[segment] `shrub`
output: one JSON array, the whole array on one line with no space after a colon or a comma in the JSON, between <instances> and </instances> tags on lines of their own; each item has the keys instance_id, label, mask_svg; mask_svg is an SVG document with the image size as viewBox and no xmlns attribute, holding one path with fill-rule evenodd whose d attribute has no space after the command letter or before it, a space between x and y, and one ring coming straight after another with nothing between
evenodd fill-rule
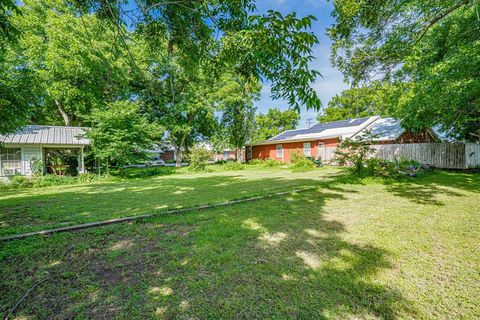
<instances>
[{"instance_id":1,"label":"shrub","mask_svg":"<svg viewBox=\"0 0 480 320\"><path fill-rule=\"evenodd\" d=\"M265 160L259 159L251 159L253 160L249 160L248 164L251 165L260 165L264 164Z\"/></svg>"},{"instance_id":2,"label":"shrub","mask_svg":"<svg viewBox=\"0 0 480 320\"><path fill-rule=\"evenodd\" d=\"M315 165L312 160L306 157L305 156L300 150L295 150L290 153L291 165L289 167L295 171L306 171L311 170L315 168Z\"/></svg>"},{"instance_id":3,"label":"shrub","mask_svg":"<svg viewBox=\"0 0 480 320\"><path fill-rule=\"evenodd\" d=\"M233 161L227 161L226 163L222 165L222 168L225 170L232 171L241 170L245 169L245 165L239 162Z\"/></svg>"},{"instance_id":4,"label":"shrub","mask_svg":"<svg viewBox=\"0 0 480 320\"><path fill-rule=\"evenodd\" d=\"M340 165L347 165L351 166L354 173L358 174L362 174L362 172L367 165L366 161L370 154L371 154L375 151L370 147L370 142L373 137L369 132L365 135L361 136L355 140L351 139L346 139L341 142L336 149L335 154L335 161Z\"/></svg>"},{"instance_id":5,"label":"shrub","mask_svg":"<svg viewBox=\"0 0 480 320\"><path fill-rule=\"evenodd\" d=\"M174 164L177 162L173 159L169 159L164 161L166 162L164 163L169 164Z\"/></svg>"},{"instance_id":6,"label":"shrub","mask_svg":"<svg viewBox=\"0 0 480 320\"><path fill-rule=\"evenodd\" d=\"M27 188L32 186L32 181L26 177L21 175L14 175L10 183L10 186L13 188Z\"/></svg>"},{"instance_id":7,"label":"shrub","mask_svg":"<svg viewBox=\"0 0 480 320\"><path fill-rule=\"evenodd\" d=\"M365 176L374 176L381 177L396 178L407 175L410 176L415 176L419 174L423 173L429 170L429 167L422 165L418 162L413 160L398 160L392 161L374 158L366 160L366 165L364 169L361 174Z\"/></svg>"},{"instance_id":8,"label":"shrub","mask_svg":"<svg viewBox=\"0 0 480 320\"><path fill-rule=\"evenodd\" d=\"M266 160L260 159L253 159L248 162L249 165L260 165L267 168L270 167L276 167L280 166L285 165L285 163L274 159L264 159Z\"/></svg>"},{"instance_id":9,"label":"shrub","mask_svg":"<svg viewBox=\"0 0 480 320\"><path fill-rule=\"evenodd\" d=\"M121 170L117 172L112 172L112 174L118 176L122 178L143 178L147 177L156 176L169 175L175 173L176 168L172 167L147 167L145 168L128 168Z\"/></svg>"},{"instance_id":10,"label":"shrub","mask_svg":"<svg viewBox=\"0 0 480 320\"><path fill-rule=\"evenodd\" d=\"M31 171L34 177L43 174L43 165L42 160L36 157L32 157L30 160L30 165Z\"/></svg>"},{"instance_id":11,"label":"shrub","mask_svg":"<svg viewBox=\"0 0 480 320\"><path fill-rule=\"evenodd\" d=\"M73 184L77 183L78 181L76 177L68 176L61 176L48 174L48 175L33 177L32 182L34 187L42 187L53 186L58 185Z\"/></svg>"},{"instance_id":12,"label":"shrub","mask_svg":"<svg viewBox=\"0 0 480 320\"><path fill-rule=\"evenodd\" d=\"M269 167L276 167L280 166L285 165L285 163L274 159L266 159L263 165L263 166L268 168Z\"/></svg>"},{"instance_id":13,"label":"shrub","mask_svg":"<svg viewBox=\"0 0 480 320\"><path fill-rule=\"evenodd\" d=\"M200 147L196 147L192 149L190 156L189 170L194 171L205 171L206 168L208 164L208 162L212 157L212 152L205 148Z\"/></svg>"}]
</instances>

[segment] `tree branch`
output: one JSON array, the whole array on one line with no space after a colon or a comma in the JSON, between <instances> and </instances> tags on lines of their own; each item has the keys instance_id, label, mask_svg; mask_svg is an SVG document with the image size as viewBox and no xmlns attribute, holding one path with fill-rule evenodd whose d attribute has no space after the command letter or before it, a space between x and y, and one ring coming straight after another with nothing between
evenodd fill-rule
<instances>
[{"instance_id":1,"label":"tree branch","mask_svg":"<svg viewBox=\"0 0 480 320\"><path fill-rule=\"evenodd\" d=\"M426 27L425 26L416 41L417 44L425 35L431 27L438 23L438 22L452 13L456 10L470 2L470 0L465 0L463 1L458 3L449 8L431 20L430 21Z\"/></svg>"}]
</instances>

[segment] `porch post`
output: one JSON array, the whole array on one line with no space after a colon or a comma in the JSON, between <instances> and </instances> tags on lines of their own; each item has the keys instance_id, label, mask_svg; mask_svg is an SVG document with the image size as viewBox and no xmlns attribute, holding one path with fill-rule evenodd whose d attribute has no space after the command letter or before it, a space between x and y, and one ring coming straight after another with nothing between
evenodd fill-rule
<instances>
[{"instance_id":1,"label":"porch post","mask_svg":"<svg viewBox=\"0 0 480 320\"><path fill-rule=\"evenodd\" d=\"M80 173L85 173L84 156L84 148L82 145L80 152Z\"/></svg>"}]
</instances>

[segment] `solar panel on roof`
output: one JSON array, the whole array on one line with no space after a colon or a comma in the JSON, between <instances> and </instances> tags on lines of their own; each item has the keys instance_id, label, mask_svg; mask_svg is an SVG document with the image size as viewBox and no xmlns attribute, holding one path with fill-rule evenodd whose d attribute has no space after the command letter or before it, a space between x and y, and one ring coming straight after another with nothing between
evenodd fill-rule
<instances>
[{"instance_id":1,"label":"solar panel on roof","mask_svg":"<svg viewBox=\"0 0 480 320\"><path fill-rule=\"evenodd\" d=\"M319 123L311 127L306 129L302 129L286 131L277 136L270 139L270 141L287 140L291 138L300 134L309 134L320 133L328 129L335 129L349 127L358 126L362 124L370 118L365 116L365 118L361 118L345 120L323 123Z\"/></svg>"}]
</instances>

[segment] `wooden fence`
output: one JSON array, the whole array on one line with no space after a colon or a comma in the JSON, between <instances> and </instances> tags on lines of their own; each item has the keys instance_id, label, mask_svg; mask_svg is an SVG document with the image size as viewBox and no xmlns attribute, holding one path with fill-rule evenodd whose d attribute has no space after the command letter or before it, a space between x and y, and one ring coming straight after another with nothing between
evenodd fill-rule
<instances>
[{"instance_id":1,"label":"wooden fence","mask_svg":"<svg viewBox=\"0 0 480 320\"><path fill-rule=\"evenodd\" d=\"M397 144L375 145L372 146L375 150L373 157L379 158L387 160L404 159L414 160L425 163L437 168L460 169L467 169L480 167L480 144L470 143L416 143L414 144ZM335 147L329 147L324 153L325 157L321 160L330 161L334 160Z\"/></svg>"}]
</instances>

